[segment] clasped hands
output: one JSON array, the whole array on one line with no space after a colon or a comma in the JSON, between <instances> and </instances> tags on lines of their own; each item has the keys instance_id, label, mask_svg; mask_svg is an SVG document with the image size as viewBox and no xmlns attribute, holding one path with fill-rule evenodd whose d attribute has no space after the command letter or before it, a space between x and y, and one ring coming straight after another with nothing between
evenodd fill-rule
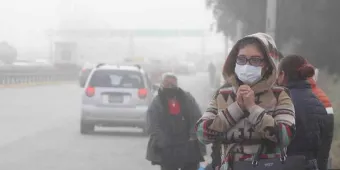
<instances>
[{"instance_id":1,"label":"clasped hands","mask_svg":"<svg viewBox=\"0 0 340 170\"><path fill-rule=\"evenodd\" d=\"M254 92L250 87L249 85L241 85L238 89L236 95L237 95L236 100L238 104L242 110L249 110L252 106L256 105L255 102L255 97Z\"/></svg>"}]
</instances>

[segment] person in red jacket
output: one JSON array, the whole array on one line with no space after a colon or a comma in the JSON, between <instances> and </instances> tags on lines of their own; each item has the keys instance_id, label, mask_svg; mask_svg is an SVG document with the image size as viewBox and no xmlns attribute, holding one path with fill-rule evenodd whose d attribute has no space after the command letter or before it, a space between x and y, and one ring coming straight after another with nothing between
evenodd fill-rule
<instances>
[{"instance_id":1,"label":"person in red jacket","mask_svg":"<svg viewBox=\"0 0 340 170\"><path fill-rule=\"evenodd\" d=\"M318 97L321 102L322 102L326 109L328 114L333 114L333 108L331 103L328 97L322 89L317 86L316 81L312 78L311 78L308 80L312 87L312 90L314 94Z\"/></svg>"},{"instance_id":2,"label":"person in red jacket","mask_svg":"<svg viewBox=\"0 0 340 170\"><path fill-rule=\"evenodd\" d=\"M314 94L323 104L328 114L326 116L323 123L324 123L323 135L321 137L322 144L320 146L318 150L318 159L317 157L319 170L327 170L329 155L333 138L334 124L334 117L333 113L334 113L332 105L328 97L322 89L317 86L316 82L313 78L309 78L309 83L311 84L312 90Z\"/></svg>"}]
</instances>

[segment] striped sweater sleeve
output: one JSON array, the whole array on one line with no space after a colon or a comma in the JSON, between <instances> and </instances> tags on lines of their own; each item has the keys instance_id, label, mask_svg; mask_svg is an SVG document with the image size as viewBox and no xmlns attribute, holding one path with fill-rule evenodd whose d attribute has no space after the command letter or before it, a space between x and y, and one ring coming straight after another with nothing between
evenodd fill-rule
<instances>
[{"instance_id":1,"label":"striped sweater sleeve","mask_svg":"<svg viewBox=\"0 0 340 170\"><path fill-rule=\"evenodd\" d=\"M250 114L248 118L249 122L252 123L256 131L260 133L262 137L270 140L276 142L281 139L283 146L288 146L291 140L294 135L295 119L295 113L294 106L290 97L288 90L282 90L278 97L276 108L274 111L273 115L267 115L265 109L257 105L256 105L249 109Z\"/></svg>"},{"instance_id":2,"label":"striped sweater sleeve","mask_svg":"<svg viewBox=\"0 0 340 170\"><path fill-rule=\"evenodd\" d=\"M200 141L205 144L213 143L217 138L222 137L227 133L229 129L236 125L236 124L244 115L244 113L236 102L232 103L229 105L224 109L218 109L218 102L216 101L223 100L224 100L222 96L218 93L216 93L211 100L207 109L196 125L196 130L197 136Z\"/></svg>"}]
</instances>

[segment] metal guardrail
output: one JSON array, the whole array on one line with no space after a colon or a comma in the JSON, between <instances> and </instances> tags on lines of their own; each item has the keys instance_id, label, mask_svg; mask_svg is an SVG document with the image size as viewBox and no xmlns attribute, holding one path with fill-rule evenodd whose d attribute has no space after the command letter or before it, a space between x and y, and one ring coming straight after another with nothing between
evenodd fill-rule
<instances>
[{"instance_id":1,"label":"metal guardrail","mask_svg":"<svg viewBox=\"0 0 340 170\"><path fill-rule=\"evenodd\" d=\"M0 72L0 85L4 85L21 84L30 84L37 83L50 82L67 81L71 81L76 80L76 77L73 75L68 74L70 73L61 73L47 74L41 73L43 74L1 74Z\"/></svg>"},{"instance_id":2,"label":"metal guardrail","mask_svg":"<svg viewBox=\"0 0 340 170\"><path fill-rule=\"evenodd\" d=\"M72 69L66 68L58 68L51 67L47 68L14 68L16 69L10 68L0 68L0 86L5 86L25 84L32 84L47 83L51 82L70 81L75 81L78 79L79 73L79 69L73 68Z\"/></svg>"}]
</instances>

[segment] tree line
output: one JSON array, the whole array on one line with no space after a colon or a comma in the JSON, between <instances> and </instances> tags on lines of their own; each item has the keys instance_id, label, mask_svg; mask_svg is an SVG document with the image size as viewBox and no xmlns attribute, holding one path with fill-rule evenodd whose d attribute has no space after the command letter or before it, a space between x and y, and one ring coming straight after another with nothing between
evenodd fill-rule
<instances>
[{"instance_id":1,"label":"tree line","mask_svg":"<svg viewBox=\"0 0 340 170\"><path fill-rule=\"evenodd\" d=\"M284 54L296 53L302 55L318 68L327 69L330 73L340 75L340 67L336 64L340 63L340 22L338 22L340 14L340 1L303 0L277 0L277 14L275 39L279 48L283 50ZM225 35L235 39L236 31L236 21L239 20L244 24L243 35L259 32L265 32L266 18L266 0L206 0L207 7L210 8L216 19L217 23L218 31L223 32Z\"/></svg>"}]
</instances>

